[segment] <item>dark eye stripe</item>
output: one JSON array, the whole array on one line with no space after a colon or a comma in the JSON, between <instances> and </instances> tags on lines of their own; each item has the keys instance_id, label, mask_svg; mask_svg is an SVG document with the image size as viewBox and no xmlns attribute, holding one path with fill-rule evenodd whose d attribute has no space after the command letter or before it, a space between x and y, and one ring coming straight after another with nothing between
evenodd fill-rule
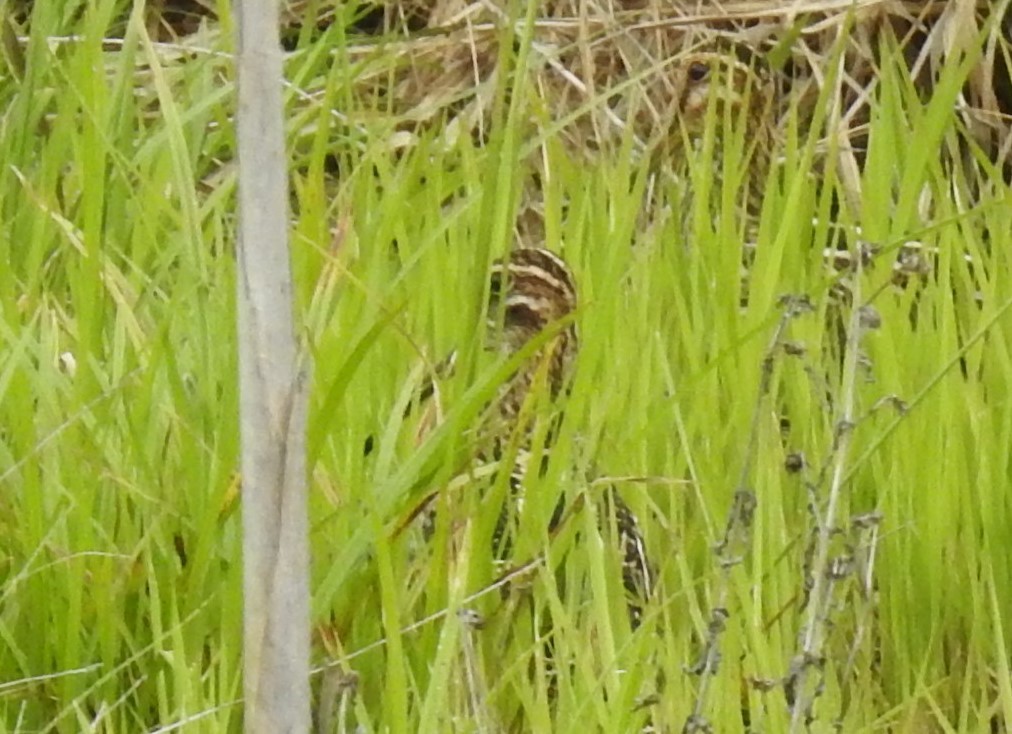
<instances>
[{"instance_id":1,"label":"dark eye stripe","mask_svg":"<svg viewBox=\"0 0 1012 734\"><path fill-rule=\"evenodd\" d=\"M521 267L510 265L511 289L519 292L550 293L563 302L569 303L575 300L575 294L569 282L558 279L548 272L540 268L534 268L525 266Z\"/></svg>"},{"instance_id":2,"label":"dark eye stripe","mask_svg":"<svg viewBox=\"0 0 1012 734\"><path fill-rule=\"evenodd\" d=\"M545 325L545 319L542 311L536 304L524 299L515 302L511 300L506 306L505 320L507 325L511 327L518 327L535 332L540 331Z\"/></svg>"},{"instance_id":3,"label":"dark eye stripe","mask_svg":"<svg viewBox=\"0 0 1012 734\"><path fill-rule=\"evenodd\" d=\"M575 308L575 295L570 291L560 286L557 282L543 277L543 273L534 273L526 272L521 274L514 274L511 280L509 291L509 298L514 295L525 296L554 303L554 309L558 312L567 312Z\"/></svg>"},{"instance_id":4,"label":"dark eye stripe","mask_svg":"<svg viewBox=\"0 0 1012 734\"><path fill-rule=\"evenodd\" d=\"M515 251L510 258L511 269L528 267L540 270L559 284L559 289L575 293L572 275L567 265L559 257L547 250L539 248L527 248Z\"/></svg>"},{"instance_id":5,"label":"dark eye stripe","mask_svg":"<svg viewBox=\"0 0 1012 734\"><path fill-rule=\"evenodd\" d=\"M524 248L512 252L508 263L498 261L493 264L490 280L490 304L494 306L502 300L504 293L510 301L516 296L528 296L537 301L539 306L545 313L553 311L556 318L571 311L576 307L576 293L571 273L565 263L557 256L546 250L538 248ZM504 286L503 279L505 273L509 284Z\"/></svg>"}]
</instances>

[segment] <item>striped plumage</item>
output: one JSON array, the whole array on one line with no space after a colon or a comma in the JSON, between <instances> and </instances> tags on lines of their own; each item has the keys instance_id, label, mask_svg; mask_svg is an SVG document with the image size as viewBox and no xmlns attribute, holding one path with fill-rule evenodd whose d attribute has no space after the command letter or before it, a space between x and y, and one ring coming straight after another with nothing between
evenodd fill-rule
<instances>
[{"instance_id":1,"label":"striped plumage","mask_svg":"<svg viewBox=\"0 0 1012 734\"><path fill-rule=\"evenodd\" d=\"M736 47L711 51L700 51L688 54L675 68L675 79L677 114L671 136L676 160L683 157L677 154L687 144L695 148L702 145L708 112L711 107L715 120L716 139L712 164L712 192L719 192L727 172L725 158L729 140L723 139L725 113L730 118L732 135L743 142L739 162L743 168L745 194L743 212L749 219L756 219L762 207L762 190L770 167L777 94L776 87L755 55Z\"/></svg>"},{"instance_id":2,"label":"striped plumage","mask_svg":"<svg viewBox=\"0 0 1012 734\"><path fill-rule=\"evenodd\" d=\"M513 355L544 330L562 319L571 318L577 306L577 293L572 273L560 257L543 248L524 248L513 251L507 259L495 263L491 271L489 308L490 346L506 356ZM511 469L510 486L512 503L522 502L524 475L529 469L526 459L533 439L530 426L517 426L517 421L539 374L543 374L549 398L557 398L567 389L572 365L579 345L575 324L570 323L563 326L512 376L499 393L496 406L503 432L492 440L494 459L501 460L514 430L521 430L518 460ZM608 487L600 508L601 523L606 529L611 527L612 517L623 564L623 585L627 593L630 618L634 627L639 624L643 600L651 592L651 571L636 517L613 487ZM494 542L498 555L507 555L511 546L512 519L517 513L507 505L501 512ZM556 415L546 441L548 451L560 416ZM557 523L564 508L558 507L552 520Z\"/></svg>"},{"instance_id":3,"label":"striped plumage","mask_svg":"<svg viewBox=\"0 0 1012 734\"><path fill-rule=\"evenodd\" d=\"M572 275L564 261L556 255L543 248L523 248L514 251L506 261L496 261L491 268L489 287L488 322L490 347L507 357L515 353L548 326L572 315L575 310L577 297ZM547 357L548 361L546 376L551 397L556 398L566 385L578 342L575 324L570 323L510 379L497 400L501 415L514 418L528 394L540 363Z\"/></svg>"}]
</instances>

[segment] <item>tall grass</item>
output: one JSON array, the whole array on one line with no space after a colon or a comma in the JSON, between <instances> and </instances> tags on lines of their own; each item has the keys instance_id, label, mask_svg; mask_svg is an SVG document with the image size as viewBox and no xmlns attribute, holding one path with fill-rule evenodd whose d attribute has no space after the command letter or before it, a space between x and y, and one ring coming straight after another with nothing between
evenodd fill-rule
<instances>
[{"instance_id":1,"label":"tall grass","mask_svg":"<svg viewBox=\"0 0 1012 734\"><path fill-rule=\"evenodd\" d=\"M590 162L570 156L555 121L539 120L538 88L522 73L499 79L485 143L425 129L408 147L391 150L399 119L347 83L359 71L337 23L316 39L305 33L289 60L294 260L301 335L314 363L310 444L314 610L321 704L336 731L637 731L648 719L660 730L681 730L694 711L717 731L743 731L743 708L756 731L789 731L784 676L814 696L814 730L938 732L1004 730L1012 716L1007 620L1012 618L1009 483L1012 206L1000 170L975 151L951 111L970 64L949 66L927 100L920 96L895 49L884 40L859 198L855 208L821 149L822 128L789 132L769 180L743 308L740 267L745 229L731 191L712 179L712 147L725 147L724 167L742 163L715 133L678 175L659 174L626 143ZM6 267L0 269L0 570L0 731L239 731L242 711L233 241L232 86L227 34L205 31L183 48L153 43L137 15L123 27L116 2L71 6L38 2L0 87L0 239ZM547 246L565 255L579 283L581 354L545 476L531 477L514 560L521 568L503 588L488 550L504 485L470 475L484 406L511 369L482 350L485 276L489 262L510 247L522 186L537 166L542 172ZM660 585L636 632L626 620L617 552L600 539L594 503L586 500L551 538L545 530L558 497L592 499L613 482L639 516ZM837 231L854 248L860 239L883 249L851 281L851 292L872 300L881 324L847 345L838 328L853 312L834 298L821 249ZM890 265L900 245L914 239L936 253L931 274L894 289ZM421 431L432 406L408 409L431 368L456 347L458 369L439 384L440 418ZM827 582L816 656L798 657L812 607L802 602L816 572ZM439 488L440 529L429 544L404 520L425 496ZM516 43L501 43L504 68L522 69L529 49L519 17ZM733 542L716 552L742 491L756 499L747 523L733 517ZM786 320L778 299L784 293L808 295L814 308ZM837 573L810 568L820 528ZM832 526L823 524L834 466L842 479ZM944 162L970 151L979 180ZM369 65L394 64L380 43ZM850 423L841 423L847 390L854 394ZM532 412L543 428L551 405ZM697 666L705 652L721 664Z\"/></svg>"}]
</instances>

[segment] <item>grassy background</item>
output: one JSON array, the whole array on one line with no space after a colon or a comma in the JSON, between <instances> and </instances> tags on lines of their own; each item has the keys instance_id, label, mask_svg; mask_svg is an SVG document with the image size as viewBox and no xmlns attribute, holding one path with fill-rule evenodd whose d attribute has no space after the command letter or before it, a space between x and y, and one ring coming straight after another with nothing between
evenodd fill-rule
<instances>
[{"instance_id":1,"label":"grassy background","mask_svg":"<svg viewBox=\"0 0 1012 734\"><path fill-rule=\"evenodd\" d=\"M780 164L768 180L746 308L740 308L741 223L729 188L707 199L715 135L679 176L656 176L623 145L596 160L573 159L525 74L499 79L484 145L428 127L400 151L388 145L400 119L347 82L367 63L372 74L395 61L380 45L365 63L345 53L341 22L316 37L304 32L288 62L293 198L292 244L301 332L315 366L309 444L318 663L341 663L316 678L339 730L361 724L365 731L634 731L646 721L675 732L695 709L719 731L741 731L743 706L755 731L789 731L783 688L758 686L798 670L799 635L813 607L802 605L814 498L824 507L835 471L843 478L828 556L843 563L818 624L825 634L814 730L935 732L1006 731L1012 714L1007 621L1012 613L1009 486L1012 419L1010 201L1000 173L978 154L973 178L947 161L973 151L952 108L971 64L950 64L927 97L913 85L900 56L884 39L858 206L840 208L833 225L886 249L856 280L855 290L873 298L882 326L860 340L866 361L844 360L836 323L852 317L828 296L834 277L823 265L831 193L844 191L827 156L813 156L822 127L785 135ZM230 25L192 37L187 48L152 43L137 8L127 23L120 2L34 3L28 39L7 39L7 72L0 81L0 239L5 265L0 272L0 731L239 731L241 626L233 278L234 191ZM546 557L501 593L484 590L497 573L486 550L498 507L462 475L482 407L508 371L480 349L484 274L491 259L509 248L523 184L536 166L543 172L546 242L573 266L584 303L577 317L583 345L562 431L545 477L532 479L516 557ZM638 515L661 578L643 628L628 630L614 552L599 542L592 511L575 512L555 539L543 532L558 494L576 497L593 477L613 477ZM402 418L424 369L457 346L462 365L442 386L443 421L419 441L417 412ZM397 527L424 494L445 485L444 515L473 519L451 540L444 529L429 547ZM909 239L937 249L933 273L903 290L888 287L893 252ZM726 553L714 552L741 486L758 498L751 524L734 523ZM815 310L784 322L778 296L808 293ZM689 674L709 639L723 660L713 675ZM541 633L553 637L558 678L551 703ZM719 636L708 632L715 607L731 615ZM474 609L486 623L480 630L461 622L458 609ZM808 459L801 474L785 471L788 453ZM521 33L516 66L531 52ZM785 354L786 341L805 347L800 357Z\"/></svg>"}]
</instances>

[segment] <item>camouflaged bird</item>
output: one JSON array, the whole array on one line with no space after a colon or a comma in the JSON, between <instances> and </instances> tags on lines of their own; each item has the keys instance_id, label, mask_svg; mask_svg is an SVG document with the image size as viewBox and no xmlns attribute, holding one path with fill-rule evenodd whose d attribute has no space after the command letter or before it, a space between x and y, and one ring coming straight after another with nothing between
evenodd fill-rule
<instances>
[{"instance_id":1,"label":"camouflaged bird","mask_svg":"<svg viewBox=\"0 0 1012 734\"><path fill-rule=\"evenodd\" d=\"M549 399L555 401L567 390L579 343L575 324L563 320L572 318L577 307L577 292L571 271L560 257L543 248L524 248L513 251L505 260L495 262L491 270L489 313L491 345L505 357L512 356L555 323L560 328L505 384L498 395L496 408L506 432L493 440L493 452L497 460L506 454L506 441L515 440L510 434L541 375ZM643 602L652 589L652 575L637 519L613 486L604 493L600 516L603 527L614 516L617 543L622 554L623 576L632 626L639 625ZM510 502L522 501L525 473L531 470L525 456L531 451L530 427L522 426L519 457L510 473ZM509 552L512 521L517 513L507 506L503 509L496 529L495 546L500 552ZM545 441L546 451L550 450L561 415L556 414ZM559 521L564 508L559 504L552 521L553 525Z\"/></svg>"},{"instance_id":2,"label":"camouflaged bird","mask_svg":"<svg viewBox=\"0 0 1012 734\"><path fill-rule=\"evenodd\" d=\"M553 406L568 390L572 368L579 344L576 326L572 320L577 306L577 292L571 271L560 257L543 248L520 248L492 265L489 283L488 324L488 348L506 359L516 355L538 336L545 340L500 387L489 408L491 428L483 450L475 457L480 466L509 462L508 496L500 510L492 542L495 560L506 561L510 559L534 448L535 428L525 404L542 394ZM632 627L640 625L642 605L652 590L652 574L637 519L613 486L604 492L599 510L602 530L610 537L614 517L615 540L621 553L623 581ZM538 471L543 472L561 420L561 412L553 412L542 446L542 459ZM560 499L548 528L553 531L567 510ZM425 517L424 534L431 535L436 520L434 508L430 506ZM544 332L555 329L550 336Z\"/></svg>"},{"instance_id":3,"label":"camouflaged bird","mask_svg":"<svg viewBox=\"0 0 1012 734\"><path fill-rule=\"evenodd\" d=\"M701 149L703 145L709 115L713 114L715 139L713 148L711 190L719 200L723 183L729 174L735 176L739 171L729 170L728 149L733 145L741 145L735 160L741 172L741 214L748 220L750 228L755 225L762 208L763 192L770 167L778 93L770 74L756 54L736 47L688 53L674 68L675 113L670 138L670 146L675 163L684 162L686 148ZM725 116L731 126L725 129Z\"/></svg>"}]
</instances>

